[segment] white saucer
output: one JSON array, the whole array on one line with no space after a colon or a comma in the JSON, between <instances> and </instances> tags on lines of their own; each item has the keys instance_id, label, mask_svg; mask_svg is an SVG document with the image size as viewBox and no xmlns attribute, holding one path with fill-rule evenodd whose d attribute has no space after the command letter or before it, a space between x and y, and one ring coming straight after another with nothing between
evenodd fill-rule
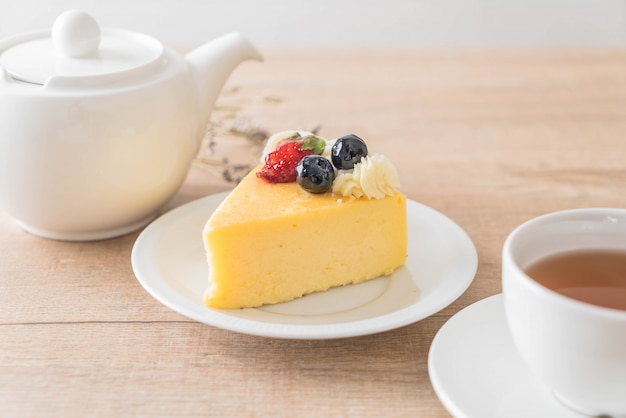
<instances>
[{"instance_id":1,"label":"white saucer","mask_svg":"<svg viewBox=\"0 0 626 418\"><path fill-rule=\"evenodd\" d=\"M227 193L222 193L197 200L175 209L154 221L139 235L132 252L132 266L141 285L156 299L170 308L192 319L221 328L248 334L280 338L309 339L338 338L369 334L404 326L434 314L456 300L471 284L477 269L477 254L473 243L463 230L448 218L432 209L413 201L407 202L409 236L408 259L406 264L391 275L360 284L336 288L321 293L311 294L290 302L253 309L221 310L207 308L202 303L202 296L208 284L208 267L201 235L204 224Z\"/></svg>"},{"instance_id":2,"label":"white saucer","mask_svg":"<svg viewBox=\"0 0 626 418\"><path fill-rule=\"evenodd\" d=\"M566 408L553 396L549 389L531 375L513 344L505 319L502 295L498 294L477 302L465 308L452 317L438 332L431 346L429 353L428 365L431 382L439 398L448 411L456 418L579 418L583 416Z\"/></svg>"}]
</instances>

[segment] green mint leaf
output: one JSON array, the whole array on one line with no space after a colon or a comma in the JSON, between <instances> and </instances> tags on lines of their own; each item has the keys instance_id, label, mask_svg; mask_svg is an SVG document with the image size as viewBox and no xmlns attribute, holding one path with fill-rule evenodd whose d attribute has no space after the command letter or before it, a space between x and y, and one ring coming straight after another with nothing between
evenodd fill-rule
<instances>
[{"instance_id":1,"label":"green mint leaf","mask_svg":"<svg viewBox=\"0 0 626 418\"><path fill-rule=\"evenodd\" d=\"M303 138L301 146L303 150L311 150L314 154L321 155L325 149L326 145L326 141L323 139L314 135L309 135Z\"/></svg>"}]
</instances>

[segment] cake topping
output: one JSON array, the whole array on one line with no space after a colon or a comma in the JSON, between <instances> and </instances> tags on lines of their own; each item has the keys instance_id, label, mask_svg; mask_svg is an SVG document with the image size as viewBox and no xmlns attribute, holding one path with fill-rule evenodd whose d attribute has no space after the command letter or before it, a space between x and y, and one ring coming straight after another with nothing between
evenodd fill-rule
<instances>
[{"instance_id":1,"label":"cake topping","mask_svg":"<svg viewBox=\"0 0 626 418\"><path fill-rule=\"evenodd\" d=\"M318 155L322 154L325 150L326 145L326 141L323 139L314 135L309 135L301 138L301 143L302 149L307 150L311 150L312 154Z\"/></svg>"},{"instance_id":2,"label":"cake topping","mask_svg":"<svg viewBox=\"0 0 626 418\"><path fill-rule=\"evenodd\" d=\"M313 154L311 150L303 150L301 142L290 141L279 146L276 150L271 152L266 156L264 165L261 170L257 172L257 176L271 183L282 183L293 182L297 179L295 169L300 160L305 156Z\"/></svg>"},{"instance_id":3,"label":"cake topping","mask_svg":"<svg viewBox=\"0 0 626 418\"><path fill-rule=\"evenodd\" d=\"M344 197L379 199L394 194L399 186L398 174L393 164L384 156L380 154L368 155L367 145L361 138L353 134L344 136L334 141L327 141L309 132L303 131L284 131L273 135L268 139L262 158L265 164L256 175L271 183L297 182L307 192L317 194L329 192Z\"/></svg>"},{"instance_id":4,"label":"cake topping","mask_svg":"<svg viewBox=\"0 0 626 418\"><path fill-rule=\"evenodd\" d=\"M305 138L310 137L315 137L322 141L324 141L322 138L316 137L316 135L311 132L306 131L288 130L276 133L270 136L266 141L261 157L260 162L264 163L267 155L271 152L275 150L281 145L287 142L294 141L301 141ZM321 154L323 152L314 152L317 154Z\"/></svg>"},{"instance_id":5,"label":"cake topping","mask_svg":"<svg viewBox=\"0 0 626 418\"><path fill-rule=\"evenodd\" d=\"M301 160L306 156L314 154L320 154L324 151L326 144L324 140L312 134L304 137L297 133L281 139L277 143L277 148L273 151L269 152L265 157L265 163L261 170L257 172L257 176L271 183L284 183L296 181L296 167Z\"/></svg>"},{"instance_id":6,"label":"cake topping","mask_svg":"<svg viewBox=\"0 0 626 418\"><path fill-rule=\"evenodd\" d=\"M296 168L296 179L299 185L305 190L315 194L324 193L330 190L333 184L335 177L335 172L333 167L329 160L319 155L310 155L304 157L299 163Z\"/></svg>"},{"instance_id":7,"label":"cake topping","mask_svg":"<svg viewBox=\"0 0 626 418\"><path fill-rule=\"evenodd\" d=\"M331 154L332 164L338 169L351 169L364 157L368 155L367 147L364 141L359 137L353 134L350 134L339 138L332 147Z\"/></svg>"},{"instance_id":8,"label":"cake topping","mask_svg":"<svg viewBox=\"0 0 626 418\"><path fill-rule=\"evenodd\" d=\"M339 170L332 187L332 193L347 197L353 197L358 198L365 197L369 199L374 198L379 199L389 195L393 195L399 186L399 180L396 168L387 157L379 154L363 157L357 165L351 170Z\"/></svg>"}]
</instances>

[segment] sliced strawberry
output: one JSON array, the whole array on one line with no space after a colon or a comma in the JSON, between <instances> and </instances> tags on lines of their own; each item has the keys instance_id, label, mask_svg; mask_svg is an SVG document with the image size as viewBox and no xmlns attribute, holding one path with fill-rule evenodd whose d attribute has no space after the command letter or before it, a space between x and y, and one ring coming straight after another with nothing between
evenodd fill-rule
<instances>
[{"instance_id":1,"label":"sliced strawberry","mask_svg":"<svg viewBox=\"0 0 626 418\"><path fill-rule=\"evenodd\" d=\"M271 152L266 156L264 165L260 171L255 175L271 183L284 183L296 181L296 173L295 169L300 160L304 157L313 153L313 150L303 149L301 142L293 141L283 143L275 150Z\"/></svg>"}]
</instances>

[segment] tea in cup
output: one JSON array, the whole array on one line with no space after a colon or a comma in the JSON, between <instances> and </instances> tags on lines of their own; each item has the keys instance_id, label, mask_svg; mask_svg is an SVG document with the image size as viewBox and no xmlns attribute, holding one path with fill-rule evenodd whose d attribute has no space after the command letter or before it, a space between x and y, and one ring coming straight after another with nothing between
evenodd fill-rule
<instances>
[{"instance_id":1,"label":"tea in cup","mask_svg":"<svg viewBox=\"0 0 626 418\"><path fill-rule=\"evenodd\" d=\"M504 244L502 266L503 293L506 318L515 345L532 373L549 388L564 405L578 412L593 416L626 417L626 209L578 209L553 213L533 219L516 228L509 236Z\"/></svg>"}]
</instances>

